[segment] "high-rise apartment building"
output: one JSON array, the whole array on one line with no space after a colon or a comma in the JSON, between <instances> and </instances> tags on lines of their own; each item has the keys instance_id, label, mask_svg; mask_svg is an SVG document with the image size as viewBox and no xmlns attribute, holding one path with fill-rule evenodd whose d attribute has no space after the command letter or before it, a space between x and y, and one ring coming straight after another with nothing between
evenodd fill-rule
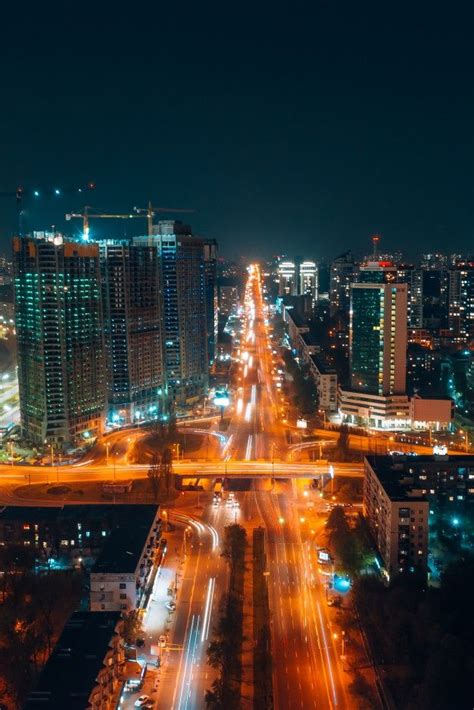
<instances>
[{"instance_id":1,"label":"high-rise apartment building","mask_svg":"<svg viewBox=\"0 0 474 710\"><path fill-rule=\"evenodd\" d=\"M218 293L219 301L219 315L226 319L231 314L237 312L240 300L239 297L239 290L237 285L230 279L225 279L221 278L219 281Z\"/></svg>"},{"instance_id":2,"label":"high-rise apartment building","mask_svg":"<svg viewBox=\"0 0 474 710\"><path fill-rule=\"evenodd\" d=\"M350 285L355 281L356 275L356 265L351 251L347 251L332 261L330 269L330 291L329 295L330 303L330 312L332 316L339 312L345 313L349 311L350 301Z\"/></svg>"},{"instance_id":3,"label":"high-rise apartment building","mask_svg":"<svg viewBox=\"0 0 474 710\"><path fill-rule=\"evenodd\" d=\"M18 354L18 366L21 424L24 437L36 445L51 444L59 447L79 444L102 430L105 401L105 376L98 245L66 241L58 234L36 233L34 237L14 237L13 244L15 307Z\"/></svg>"},{"instance_id":4,"label":"high-rise apartment building","mask_svg":"<svg viewBox=\"0 0 474 710\"><path fill-rule=\"evenodd\" d=\"M208 239L204 241L204 269L205 281L206 315L207 345L209 364L211 366L215 360L218 334L218 300L217 277L217 241L214 239Z\"/></svg>"},{"instance_id":5,"label":"high-rise apartment building","mask_svg":"<svg viewBox=\"0 0 474 710\"><path fill-rule=\"evenodd\" d=\"M414 329L421 329L423 326L423 304L422 300L423 296L423 272L412 264L399 264L397 267L397 281L403 283L407 283L407 320L409 328Z\"/></svg>"},{"instance_id":6,"label":"high-rise apartment building","mask_svg":"<svg viewBox=\"0 0 474 710\"><path fill-rule=\"evenodd\" d=\"M204 241L192 236L190 227L178 221L161 221L153 227L153 236L137 237L133 240L133 244L153 246L157 251L160 261L163 296L164 352L168 396L179 404L191 403L205 394L208 384L208 362L206 320L206 289L204 251Z\"/></svg>"},{"instance_id":7,"label":"high-rise apartment building","mask_svg":"<svg viewBox=\"0 0 474 710\"><path fill-rule=\"evenodd\" d=\"M103 241L100 245L105 347L107 367L107 419L114 424L132 423L145 419L158 418L165 408L166 383L163 350L164 343L163 335L162 290L160 259L156 248L146 245L135 245L126 241Z\"/></svg>"},{"instance_id":8,"label":"high-rise apartment building","mask_svg":"<svg viewBox=\"0 0 474 710\"><path fill-rule=\"evenodd\" d=\"M464 344L468 344L474 340L474 261L468 261L459 263L449 271L449 329L455 343Z\"/></svg>"},{"instance_id":9,"label":"high-rise apartment building","mask_svg":"<svg viewBox=\"0 0 474 710\"><path fill-rule=\"evenodd\" d=\"M278 263L277 272L279 287L278 292L280 296L289 295L297 295L298 291L297 274L297 269L294 261L287 260L283 260Z\"/></svg>"},{"instance_id":10,"label":"high-rise apartment building","mask_svg":"<svg viewBox=\"0 0 474 710\"><path fill-rule=\"evenodd\" d=\"M313 307L318 299L318 267L315 261L306 260L299 263L299 286L298 291L299 295L311 295Z\"/></svg>"}]
</instances>

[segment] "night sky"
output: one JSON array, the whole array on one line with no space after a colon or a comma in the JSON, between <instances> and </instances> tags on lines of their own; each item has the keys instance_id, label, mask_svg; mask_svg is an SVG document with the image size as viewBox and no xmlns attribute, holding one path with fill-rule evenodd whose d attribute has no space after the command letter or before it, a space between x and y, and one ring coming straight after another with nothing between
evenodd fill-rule
<instances>
[{"instance_id":1,"label":"night sky","mask_svg":"<svg viewBox=\"0 0 474 710\"><path fill-rule=\"evenodd\" d=\"M305 2L271 3L242 2L116 3L15 3L18 9L2 7L0 26L0 191L18 186L69 186L95 180L98 189L87 201L100 209L123 212L152 199L155 204L196 209L188 218L197 233L217 238L224 256L265 256L279 252L329 258L348 248L367 253L371 234L380 232L384 250L403 249L410 255L425 248L473 252L474 105L472 40L474 25L471 3ZM65 197L38 202L28 213L28 228L63 227L62 215L86 201ZM14 199L0 199L0 247L6 250L15 224ZM138 221L115 224L102 220L92 226L103 235L141 232Z\"/></svg>"}]
</instances>

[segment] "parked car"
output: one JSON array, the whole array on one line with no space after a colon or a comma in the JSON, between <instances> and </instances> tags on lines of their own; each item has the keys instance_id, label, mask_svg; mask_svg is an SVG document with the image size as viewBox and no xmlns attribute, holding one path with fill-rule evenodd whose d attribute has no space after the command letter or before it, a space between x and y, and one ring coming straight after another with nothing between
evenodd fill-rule
<instances>
[{"instance_id":1,"label":"parked car","mask_svg":"<svg viewBox=\"0 0 474 710\"><path fill-rule=\"evenodd\" d=\"M171 601L167 601L165 604L166 608L171 611L174 611L176 608L176 603Z\"/></svg>"},{"instance_id":2,"label":"parked car","mask_svg":"<svg viewBox=\"0 0 474 710\"><path fill-rule=\"evenodd\" d=\"M134 706L137 707L142 708L146 706L150 701L150 697L147 695L142 695L135 701Z\"/></svg>"}]
</instances>

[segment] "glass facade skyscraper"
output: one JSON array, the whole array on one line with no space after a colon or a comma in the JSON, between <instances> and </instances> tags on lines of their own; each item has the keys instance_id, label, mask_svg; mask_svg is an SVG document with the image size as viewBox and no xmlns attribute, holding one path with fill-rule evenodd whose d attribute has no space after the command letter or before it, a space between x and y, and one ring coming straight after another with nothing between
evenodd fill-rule
<instances>
[{"instance_id":1,"label":"glass facade skyscraper","mask_svg":"<svg viewBox=\"0 0 474 710\"><path fill-rule=\"evenodd\" d=\"M405 393L407 332L407 284L359 283L351 286L350 337L350 368L351 390L376 395L400 394Z\"/></svg>"}]
</instances>

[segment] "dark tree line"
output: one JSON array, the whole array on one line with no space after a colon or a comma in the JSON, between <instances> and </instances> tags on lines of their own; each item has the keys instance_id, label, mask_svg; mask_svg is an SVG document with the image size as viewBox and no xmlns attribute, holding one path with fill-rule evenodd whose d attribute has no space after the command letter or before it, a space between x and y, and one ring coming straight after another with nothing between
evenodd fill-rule
<instances>
[{"instance_id":1,"label":"dark tree line","mask_svg":"<svg viewBox=\"0 0 474 710\"><path fill-rule=\"evenodd\" d=\"M1 673L6 685L7 692L18 708L35 681L37 675L49 656L58 637L67 619L80 603L82 580L81 574L75 571L60 571L47 569L40 572L34 570L36 550L22 546L9 546L0 549L0 567L3 571L2 584L3 603L0 607L0 661Z\"/></svg>"},{"instance_id":2,"label":"dark tree line","mask_svg":"<svg viewBox=\"0 0 474 710\"><path fill-rule=\"evenodd\" d=\"M158 502L162 499L169 497L173 484L173 456L172 445L176 442L177 436L176 420L172 416L168 423L158 420L151 425L152 441L154 452L148 472L148 476L155 501Z\"/></svg>"},{"instance_id":3,"label":"dark tree line","mask_svg":"<svg viewBox=\"0 0 474 710\"><path fill-rule=\"evenodd\" d=\"M474 621L472 611L472 591L474 583L474 558L467 558L452 565L443 576L440 589L423 588L412 578L397 579L389 589L373 577L360 578L355 584L355 602L370 641L375 661L383 667L385 677L397 708L404 710L465 710L472 709L474 695L472 680L474 672Z\"/></svg>"},{"instance_id":4,"label":"dark tree line","mask_svg":"<svg viewBox=\"0 0 474 710\"><path fill-rule=\"evenodd\" d=\"M222 555L228 560L230 571L229 587L228 591L221 600L217 625L214 631L213 638L208 648L208 661L211 666L219 671L219 675L206 693L205 701L209 710L237 710L240 706L240 688L242 671L241 662L243 611L243 588L245 551L247 542L245 529L236 524L226 527L225 531Z\"/></svg>"},{"instance_id":5,"label":"dark tree line","mask_svg":"<svg viewBox=\"0 0 474 710\"><path fill-rule=\"evenodd\" d=\"M291 397L292 403L303 417L308 418L314 416L318 406L318 400L316 386L308 365L304 363L300 366L295 360L291 352L286 350L283 357L287 370L292 379L292 393Z\"/></svg>"},{"instance_id":6,"label":"dark tree line","mask_svg":"<svg viewBox=\"0 0 474 710\"><path fill-rule=\"evenodd\" d=\"M363 516L358 516L355 526L351 526L342 506L336 506L331 510L325 527L329 532L330 545L336 557L337 563L337 570L346 573L353 579L359 576L373 560L374 555L370 535Z\"/></svg>"}]
</instances>

